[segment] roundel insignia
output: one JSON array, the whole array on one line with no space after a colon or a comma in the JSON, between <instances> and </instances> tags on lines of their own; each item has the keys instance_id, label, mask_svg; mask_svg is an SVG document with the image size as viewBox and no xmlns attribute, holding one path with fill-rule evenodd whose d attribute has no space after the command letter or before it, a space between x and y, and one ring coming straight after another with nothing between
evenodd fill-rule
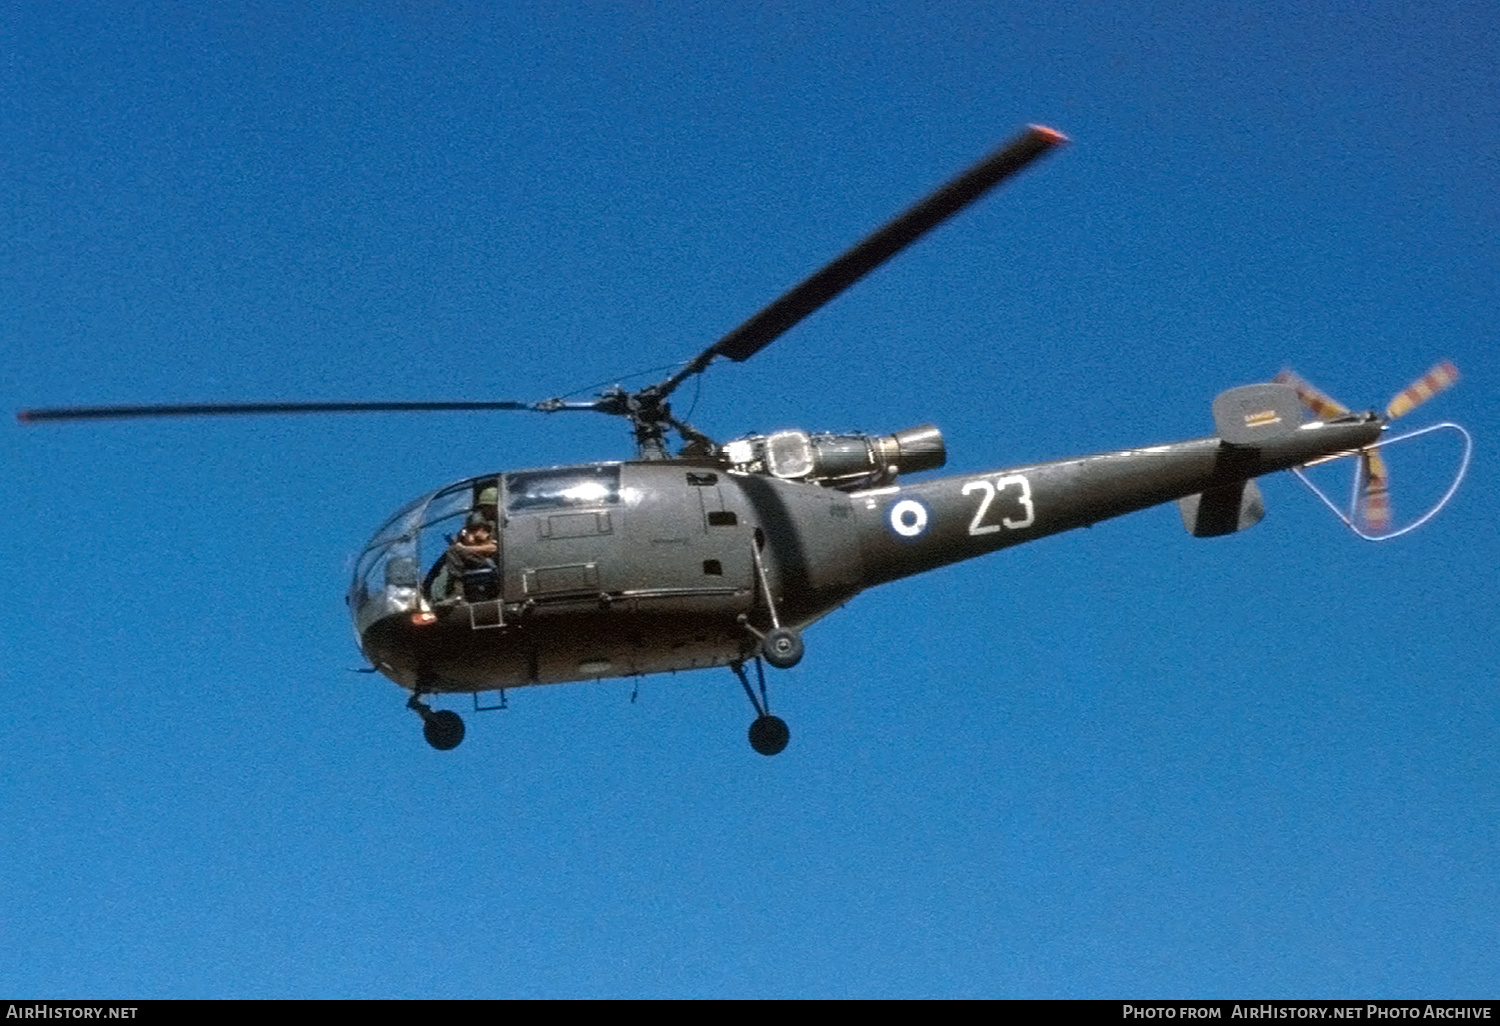
<instances>
[{"instance_id":1,"label":"roundel insignia","mask_svg":"<svg viewBox=\"0 0 1500 1026\"><path fill-rule=\"evenodd\" d=\"M922 503L914 499L905 499L893 504L888 511L888 525L894 533L903 538L914 538L920 536L927 528L930 517L928 508Z\"/></svg>"}]
</instances>

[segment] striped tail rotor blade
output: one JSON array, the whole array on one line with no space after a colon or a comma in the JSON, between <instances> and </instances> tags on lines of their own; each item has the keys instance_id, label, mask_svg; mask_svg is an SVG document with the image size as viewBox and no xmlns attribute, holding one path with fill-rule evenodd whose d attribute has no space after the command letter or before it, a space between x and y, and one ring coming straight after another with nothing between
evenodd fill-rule
<instances>
[{"instance_id":1,"label":"striped tail rotor blade","mask_svg":"<svg viewBox=\"0 0 1500 1026\"><path fill-rule=\"evenodd\" d=\"M1273 379L1275 383L1287 385L1293 388L1301 402L1321 419L1330 419L1350 413L1348 409L1288 369L1284 369Z\"/></svg>"},{"instance_id":2,"label":"striped tail rotor blade","mask_svg":"<svg viewBox=\"0 0 1500 1026\"><path fill-rule=\"evenodd\" d=\"M1393 419L1403 416L1422 403L1455 384L1459 378L1459 372L1451 362L1445 360L1438 363L1421 378L1393 398L1386 408L1386 419Z\"/></svg>"},{"instance_id":3,"label":"striped tail rotor blade","mask_svg":"<svg viewBox=\"0 0 1500 1026\"><path fill-rule=\"evenodd\" d=\"M1389 527L1391 520L1391 509L1389 491L1389 474L1385 461L1376 448L1362 450L1364 481L1360 499L1360 515L1365 525L1373 531L1383 531Z\"/></svg>"}]
</instances>

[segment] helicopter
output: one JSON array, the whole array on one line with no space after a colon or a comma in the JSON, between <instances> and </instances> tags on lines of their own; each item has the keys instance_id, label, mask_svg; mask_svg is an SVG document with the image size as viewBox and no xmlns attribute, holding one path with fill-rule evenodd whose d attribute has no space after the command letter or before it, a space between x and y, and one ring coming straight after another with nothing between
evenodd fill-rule
<instances>
[{"instance_id":1,"label":"helicopter","mask_svg":"<svg viewBox=\"0 0 1500 1026\"><path fill-rule=\"evenodd\" d=\"M672 413L668 399L718 358L743 363L910 244L1066 141L1061 132L1033 125L806 278L661 381L631 392L617 385L588 400L262 403L81 407L23 410L23 423L166 416L405 411L596 412L628 420L636 458L482 474L424 494L390 516L357 556L346 600L368 667L404 688L431 747L451 751L467 729L456 711L432 708L429 696L466 693L478 696L523 687L728 666L752 704L749 744L767 757L785 750L791 730L770 708L764 664L786 670L802 660L804 631L867 588L1173 500L1190 535L1209 538L1243 531L1264 517L1264 502L1254 478L1284 470L1295 472L1359 536L1381 541L1423 524L1451 499L1467 467L1471 442L1461 427L1446 423L1401 436L1383 437L1393 420L1454 383L1458 372L1445 361L1396 397L1384 412L1352 412L1287 371L1275 381L1230 388L1212 402L1215 436L1035 464L912 481L907 476L944 467L947 453L939 428L926 424L879 435L782 430L719 443ZM1442 500L1415 524L1390 532L1387 472L1381 447L1438 429L1462 435L1463 464ZM1354 496L1346 514L1301 473L1306 466L1356 456Z\"/></svg>"}]
</instances>

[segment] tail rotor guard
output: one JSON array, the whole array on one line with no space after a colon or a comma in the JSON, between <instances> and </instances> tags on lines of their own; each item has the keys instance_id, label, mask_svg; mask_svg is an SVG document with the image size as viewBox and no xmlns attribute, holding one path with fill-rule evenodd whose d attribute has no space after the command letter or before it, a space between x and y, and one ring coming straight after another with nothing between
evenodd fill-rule
<instances>
[{"instance_id":1,"label":"tail rotor guard","mask_svg":"<svg viewBox=\"0 0 1500 1026\"><path fill-rule=\"evenodd\" d=\"M1349 506L1346 512L1331 500L1298 467L1292 470L1304 484L1359 537L1372 541L1385 541L1408 533L1423 525L1439 513L1453 497L1466 474L1472 452L1472 438L1464 428L1455 423L1445 422L1420 429L1385 437L1359 450ZM1422 515L1399 529L1391 530L1392 517L1389 470L1380 450L1388 446L1438 432L1455 432L1462 442L1462 455L1454 478L1440 499ZM1382 416L1387 432L1392 422L1456 383L1460 374L1451 362L1445 360L1438 363L1419 379L1396 395L1388 404ZM1348 409L1289 370L1282 370L1274 380L1293 389L1302 403L1320 419L1333 420L1351 414Z\"/></svg>"}]
</instances>

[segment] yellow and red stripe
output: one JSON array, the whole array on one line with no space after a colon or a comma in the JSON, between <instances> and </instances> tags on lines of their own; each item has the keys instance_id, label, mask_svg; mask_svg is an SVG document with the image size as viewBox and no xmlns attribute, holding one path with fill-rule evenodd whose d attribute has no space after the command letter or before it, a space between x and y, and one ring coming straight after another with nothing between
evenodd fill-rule
<instances>
[{"instance_id":1,"label":"yellow and red stripe","mask_svg":"<svg viewBox=\"0 0 1500 1026\"><path fill-rule=\"evenodd\" d=\"M1378 450L1371 448L1362 451L1365 478L1360 501L1360 512L1365 525L1373 531L1382 531L1389 527L1391 519L1388 470Z\"/></svg>"},{"instance_id":2,"label":"yellow and red stripe","mask_svg":"<svg viewBox=\"0 0 1500 1026\"><path fill-rule=\"evenodd\" d=\"M1451 362L1445 360L1440 362L1427 372L1424 376L1393 398L1386 408L1386 417L1391 420L1402 416L1440 392L1452 386L1459 379L1459 372Z\"/></svg>"},{"instance_id":3,"label":"yellow and red stripe","mask_svg":"<svg viewBox=\"0 0 1500 1026\"><path fill-rule=\"evenodd\" d=\"M1330 419L1348 414L1348 409L1307 382L1289 369L1284 369L1272 380L1276 383L1288 385L1293 388L1301 402L1321 419Z\"/></svg>"}]
</instances>

